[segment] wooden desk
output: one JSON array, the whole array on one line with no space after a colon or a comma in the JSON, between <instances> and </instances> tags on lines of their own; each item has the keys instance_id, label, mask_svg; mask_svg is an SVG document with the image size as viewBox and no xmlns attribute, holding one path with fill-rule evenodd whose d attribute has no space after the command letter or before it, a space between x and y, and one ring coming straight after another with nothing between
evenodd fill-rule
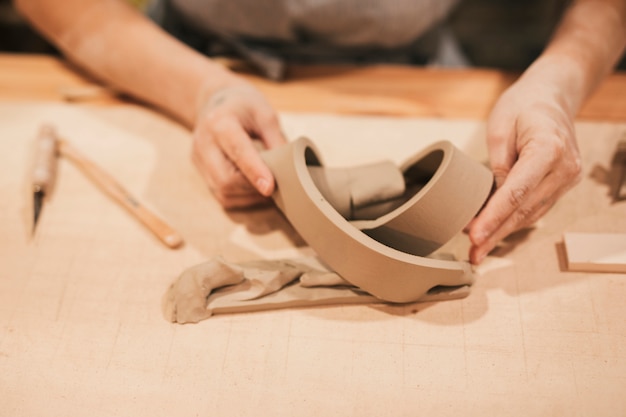
<instances>
[{"instance_id":1,"label":"wooden desk","mask_svg":"<svg viewBox=\"0 0 626 417\"><path fill-rule=\"evenodd\" d=\"M445 302L407 305L343 306L217 316L195 325L175 325L163 320L159 302L168 285L186 268L218 255L232 261L296 256L308 253L305 244L273 207L227 213L219 207L189 161L190 132L158 114L134 105L68 105L61 102L57 87L87 83L56 60L40 57L0 57L0 335L0 414L14 417L56 415L123 416L310 416L329 415L352 416L626 416L626 280L623 274L565 273L559 251L563 232L626 231L626 205L610 203L606 170L616 143L626 130L626 123L579 121L576 126L585 166L583 181L557 204L535 229L511 237L476 270L476 281L468 298ZM322 111L343 97L335 111L357 115L282 113L282 121L288 137L306 134L316 141L327 164L348 164L388 158L398 162L427 142L447 138L479 160L485 157L483 118L495 96L511 79L490 71L448 73L392 68L308 75L283 87L258 81L281 111ZM43 121L54 121L62 135L104 168L181 232L187 244L177 251L167 249L94 186L70 162L60 159L58 182L44 209L34 238L30 232L31 214L28 169L34 135ZM603 89L587 108L618 115L624 95L613 101ZM416 80L415 91L394 77L387 88L381 79L396 71ZM467 238L460 235L453 246L458 256L466 256ZM371 113L393 113L444 117L371 117ZM624 88L623 76L615 76L603 88ZM105 97L96 103L117 103L117 99ZM419 83L425 73L432 77L429 82Z\"/></svg>"},{"instance_id":2,"label":"wooden desk","mask_svg":"<svg viewBox=\"0 0 626 417\"><path fill-rule=\"evenodd\" d=\"M305 67L291 68L288 82L276 84L253 76L249 77L268 97L277 110L292 112L327 112L345 114L386 115L456 118L485 118L499 95L515 80L516 75L492 70L438 70L388 66L355 68L329 67ZM81 75L67 63L50 56L0 55L0 100L31 100L66 101L63 90L94 85L93 81ZM582 109L579 116L579 120L612 121L626 121L626 72L609 76ZM93 103L120 103L120 99L105 92L88 100Z\"/></svg>"}]
</instances>

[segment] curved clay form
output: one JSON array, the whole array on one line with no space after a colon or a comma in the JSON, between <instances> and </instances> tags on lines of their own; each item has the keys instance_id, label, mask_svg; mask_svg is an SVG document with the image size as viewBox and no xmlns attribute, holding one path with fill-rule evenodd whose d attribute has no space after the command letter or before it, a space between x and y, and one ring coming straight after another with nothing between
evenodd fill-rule
<instances>
[{"instance_id":1,"label":"curved clay form","mask_svg":"<svg viewBox=\"0 0 626 417\"><path fill-rule=\"evenodd\" d=\"M346 280L382 300L401 303L417 301L435 286L458 286L470 284L474 281L469 263L434 259L424 257L442 245L462 229L481 208L488 196L493 184L492 174L486 167L468 157L448 142L442 141L428 147L401 166L408 187L405 197L392 205L387 213L374 220L349 222L326 200L313 181L308 167L323 166L313 143L304 137L285 145L262 153L262 157L274 174L278 186L272 198L296 230L326 264Z\"/></svg>"},{"instance_id":2,"label":"curved clay form","mask_svg":"<svg viewBox=\"0 0 626 417\"><path fill-rule=\"evenodd\" d=\"M347 168L330 168L318 166L309 166L309 172L315 184L322 194L335 209L345 218L349 220L368 220L378 218L381 213L376 212L386 202L403 196L406 189L405 182L401 170L390 161L379 162L379 163Z\"/></svg>"}]
</instances>

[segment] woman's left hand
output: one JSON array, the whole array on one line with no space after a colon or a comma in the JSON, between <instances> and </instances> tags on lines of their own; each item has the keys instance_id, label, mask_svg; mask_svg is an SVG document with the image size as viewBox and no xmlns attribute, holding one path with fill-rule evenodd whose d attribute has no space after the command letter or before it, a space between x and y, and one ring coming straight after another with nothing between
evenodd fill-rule
<instances>
[{"instance_id":1,"label":"woman's left hand","mask_svg":"<svg viewBox=\"0 0 626 417\"><path fill-rule=\"evenodd\" d=\"M573 118L566 99L560 91L550 84L541 82L537 77L523 77L506 91L496 104L487 122L487 142L491 167L495 178L496 190L480 213L469 225L469 237L471 241L470 262L477 264L506 236L535 222L547 212L561 196L581 179L581 161L575 138Z\"/></svg>"}]
</instances>

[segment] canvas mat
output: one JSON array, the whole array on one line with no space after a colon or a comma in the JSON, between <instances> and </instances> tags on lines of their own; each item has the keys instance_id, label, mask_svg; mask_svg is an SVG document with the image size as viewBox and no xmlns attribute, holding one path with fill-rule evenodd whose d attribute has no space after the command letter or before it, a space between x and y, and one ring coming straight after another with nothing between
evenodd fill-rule
<instances>
[{"instance_id":1,"label":"canvas mat","mask_svg":"<svg viewBox=\"0 0 626 417\"><path fill-rule=\"evenodd\" d=\"M477 282L466 299L405 306L339 306L221 315L195 325L170 324L162 316L159 303L167 287L183 269L218 255L233 262L306 256L312 253L274 207L226 213L212 197L190 161L190 134L179 125L139 107L85 108L36 103L0 106L0 415L181 416L314 416L331 414L344 416L487 415L509 416L570 415L616 416L626 414L626 276L564 272L560 250L563 232L626 232L626 203L612 205L605 179L615 145L626 125L581 123L576 126L585 165L583 182L563 198L534 230L517 234L492 254L476 271ZM283 129L291 140L303 134L315 141L326 164L340 166L389 159L397 163L427 144L446 138L477 159L485 161L484 124L478 121L334 116L321 114L282 114ZM181 250L167 249L69 162L61 159L56 187L45 206L34 239L31 235L32 212L28 173L35 135L41 122L54 122L62 136L117 178L128 190L171 223L187 241ZM445 249L466 260L467 237L460 235Z\"/></svg>"}]
</instances>

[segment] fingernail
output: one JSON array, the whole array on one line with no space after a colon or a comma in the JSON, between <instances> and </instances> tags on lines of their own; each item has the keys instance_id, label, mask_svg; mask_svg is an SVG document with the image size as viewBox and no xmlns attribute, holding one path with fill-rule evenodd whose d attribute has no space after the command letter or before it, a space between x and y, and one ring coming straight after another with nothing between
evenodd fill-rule
<instances>
[{"instance_id":1,"label":"fingernail","mask_svg":"<svg viewBox=\"0 0 626 417\"><path fill-rule=\"evenodd\" d=\"M261 194L265 196L269 196L270 194L270 182L265 178L259 178L256 183L256 187L257 189Z\"/></svg>"}]
</instances>

